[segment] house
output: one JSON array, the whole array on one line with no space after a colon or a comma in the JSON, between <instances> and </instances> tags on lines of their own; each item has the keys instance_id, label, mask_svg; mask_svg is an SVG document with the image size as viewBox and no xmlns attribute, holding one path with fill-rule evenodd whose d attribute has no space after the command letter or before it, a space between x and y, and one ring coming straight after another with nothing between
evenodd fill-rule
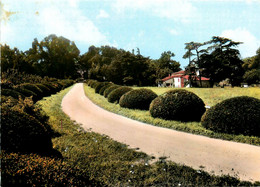
<instances>
[{"instance_id":1,"label":"house","mask_svg":"<svg viewBox=\"0 0 260 187\"><path fill-rule=\"evenodd\" d=\"M164 88L165 87L175 87L179 88L184 87L190 87L189 84L189 75L185 75L185 71L183 70L178 72L173 73L167 77L166 77L162 79ZM202 87L210 87L210 79L205 77L201 77L201 81ZM200 85L200 80L199 76L193 76L193 82L197 84L198 85Z\"/></svg>"}]
</instances>

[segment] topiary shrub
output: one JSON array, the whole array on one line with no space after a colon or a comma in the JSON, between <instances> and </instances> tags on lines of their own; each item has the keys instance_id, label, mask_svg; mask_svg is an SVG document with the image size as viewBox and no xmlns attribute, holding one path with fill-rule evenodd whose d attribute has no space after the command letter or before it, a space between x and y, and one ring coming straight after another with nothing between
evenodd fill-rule
<instances>
[{"instance_id":1,"label":"topiary shrub","mask_svg":"<svg viewBox=\"0 0 260 187\"><path fill-rule=\"evenodd\" d=\"M201 117L205 111L205 105L201 98L200 98L195 94L191 92L181 89L175 89L177 90L172 90L168 92L167 92L153 100L150 106L149 110L152 117L156 117L168 120L187 121L200 121Z\"/></svg>"},{"instance_id":2,"label":"topiary shrub","mask_svg":"<svg viewBox=\"0 0 260 187\"><path fill-rule=\"evenodd\" d=\"M236 97L225 100L217 104L211 108L203 115L202 120L202 125L206 128L217 132L233 134L240 134L252 136L256 136L260 137L260 100L252 97L244 96L239 96L241 97Z\"/></svg>"},{"instance_id":3,"label":"topiary shrub","mask_svg":"<svg viewBox=\"0 0 260 187\"><path fill-rule=\"evenodd\" d=\"M58 87L54 85L56 84L48 83L43 83L43 85L47 87L48 88L49 88L51 94L55 94L56 93L58 89L56 88Z\"/></svg>"},{"instance_id":4,"label":"topiary shrub","mask_svg":"<svg viewBox=\"0 0 260 187\"><path fill-rule=\"evenodd\" d=\"M150 103L157 97L157 93L156 95L152 90L141 88L143 89L138 89L130 91L124 94L120 99L119 103L121 107L133 109L149 110Z\"/></svg>"},{"instance_id":5,"label":"topiary shrub","mask_svg":"<svg viewBox=\"0 0 260 187\"><path fill-rule=\"evenodd\" d=\"M51 95L51 90L46 86L42 84L35 84L36 86L42 90L43 94L43 96L47 96Z\"/></svg>"},{"instance_id":6,"label":"topiary shrub","mask_svg":"<svg viewBox=\"0 0 260 187\"><path fill-rule=\"evenodd\" d=\"M31 96L36 97L36 95L33 91L23 88L18 87L14 87L14 90L22 94L26 97L30 97Z\"/></svg>"},{"instance_id":7,"label":"topiary shrub","mask_svg":"<svg viewBox=\"0 0 260 187\"><path fill-rule=\"evenodd\" d=\"M23 99L25 96L23 94L13 89L2 89L1 91L1 95L6 96L10 96L16 99L20 99L19 98L20 95Z\"/></svg>"},{"instance_id":8,"label":"topiary shrub","mask_svg":"<svg viewBox=\"0 0 260 187\"><path fill-rule=\"evenodd\" d=\"M19 88L20 88L29 90L35 93L36 95L33 100L39 101L38 100L42 99L43 95L44 96L43 92L40 88L35 85L37 84L23 83L25 84L21 84L16 87Z\"/></svg>"},{"instance_id":9,"label":"topiary shrub","mask_svg":"<svg viewBox=\"0 0 260 187\"><path fill-rule=\"evenodd\" d=\"M104 86L110 84L109 82L99 82L98 84L97 82L95 89L95 93L99 93L100 89Z\"/></svg>"},{"instance_id":10,"label":"topiary shrub","mask_svg":"<svg viewBox=\"0 0 260 187\"><path fill-rule=\"evenodd\" d=\"M114 84L110 83L105 85L100 89L99 93L100 95L104 95L104 91L109 87L113 85Z\"/></svg>"},{"instance_id":11,"label":"topiary shrub","mask_svg":"<svg viewBox=\"0 0 260 187\"><path fill-rule=\"evenodd\" d=\"M74 81L70 79L62 79L64 80L60 80L58 83L62 85L62 88L60 89L64 89L74 84Z\"/></svg>"},{"instance_id":12,"label":"topiary shrub","mask_svg":"<svg viewBox=\"0 0 260 187\"><path fill-rule=\"evenodd\" d=\"M119 85L113 85L104 90L104 94L103 94L106 99L110 93L114 90L120 87Z\"/></svg>"},{"instance_id":13,"label":"topiary shrub","mask_svg":"<svg viewBox=\"0 0 260 187\"><path fill-rule=\"evenodd\" d=\"M121 97L121 96L130 91L133 90L132 88L124 86L123 86L121 87L120 87L112 91L108 96L108 100L110 103L114 103L116 102L118 103Z\"/></svg>"},{"instance_id":14,"label":"topiary shrub","mask_svg":"<svg viewBox=\"0 0 260 187\"><path fill-rule=\"evenodd\" d=\"M1 107L2 111L1 112L1 132L2 136L1 137L2 145L1 149L10 152L24 152L29 153L33 152L36 153L45 154L52 150L52 143L51 138L49 134L44 125L33 117L21 111L16 110L12 110L6 107Z\"/></svg>"},{"instance_id":15,"label":"topiary shrub","mask_svg":"<svg viewBox=\"0 0 260 187\"><path fill-rule=\"evenodd\" d=\"M92 85L92 89L93 87L95 90L96 86L97 86L101 83L99 81L95 81Z\"/></svg>"}]
</instances>

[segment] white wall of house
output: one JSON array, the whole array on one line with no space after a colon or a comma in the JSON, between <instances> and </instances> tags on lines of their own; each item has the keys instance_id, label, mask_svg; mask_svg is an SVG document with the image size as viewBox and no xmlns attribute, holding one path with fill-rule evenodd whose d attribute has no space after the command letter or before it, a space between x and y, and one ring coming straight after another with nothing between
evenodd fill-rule
<instances>
[{"instance_id":1,"label":"white wall of house","mask_svg":"<svg viewBox=\"0 0 260 187\"><path fill-rule=\"evenodd\" d=\"M175 77L174 80L175 87L176 87L180 88L181 86L181 78L179 77Z\"/></svg>"}]
</instances>

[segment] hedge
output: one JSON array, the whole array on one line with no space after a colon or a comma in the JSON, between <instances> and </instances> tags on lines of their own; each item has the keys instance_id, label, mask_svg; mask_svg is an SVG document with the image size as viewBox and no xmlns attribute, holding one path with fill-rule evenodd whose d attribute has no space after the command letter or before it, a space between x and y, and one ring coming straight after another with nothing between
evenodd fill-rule
<instances>
[{"instance_id":1,"label":"hedge","mask_svg":"<svg viewBox=\"0 0 260 187\"><path fill-rule=\"evenodd\" d=\"M241 97L236 97L225 100L217 104L211 108L203 115L202 120L202 125L206 128L218 132L232 134L241 134L251 136L256 136L260 137L260 100L256 98L245 96L239 96Z\"/></svg>"},{"instance_id":2,"label":"hedge","mask_svg":"<svg viewBox=\"0 0 260 187\"><path fill-rule=\"evenodd\" d=\"M132 88L124 86L120 87L112 91L108 96L108 100L110 103L114 103L116 102L118 103L122 95L134 89L132 89Z\"/></svg>"},{"instance_id":3,"label":"hedge","mask_svg":"<svg viewBox=\"0 0 260 187\"><path fill-rule=\"evenodd\" d=\"M119 103L121 107L132 109L149 110L150 103L157 97L157 94L152 91L153 90L141 88L143 89L138 89L130 91L124 94L120 99Z\"/></svg>"},{"instance_id":4,"label":"hedge","mask_svg":"<svg viewBox=\"0 0 260 187\"><path fill-rule=\"evenodd\" d=\"M153 100L151 104L149 109L151 116L156 118L156 117L168 120L187 121L200 121L201 117L205 111L205 105L201 98L200 98L195 94L191 92L181 89L176 89L165 93L162 95Z\"/></svg>"}]
</instances>

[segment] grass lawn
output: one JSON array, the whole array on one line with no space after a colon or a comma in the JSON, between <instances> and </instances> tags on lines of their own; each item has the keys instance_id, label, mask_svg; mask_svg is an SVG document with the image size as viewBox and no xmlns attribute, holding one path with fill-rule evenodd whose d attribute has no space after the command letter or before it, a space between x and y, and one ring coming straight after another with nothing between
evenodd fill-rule
<instances>
[{"instance_id":1,"label":"grass lawn","mask_svg":"<svg viewBox=\"0 0 260 187\"><path fill-rule=\"evenodd\" d=\"M256 87L242 88L236 87L232 88L230 87L227 87L223 88L181 88L190 91L194 93L200 97L204 102L205 104L209 106L213 106L218 103L226 99L238 96L247 96L254 97L260 99L260 88ZM145 88L150 89L154 91L157 95L160 95L170 90L176 89L178 88L168 88L150 87L142 87ZM134 89L138 89L140 87L133 87Z\"/></svg>"},{"instance_id":2,"label":"grass lawn","mask_svg":"<svg viewBox=\"0 0 260 187\"><path fill-rule=\"evenodd\" d=\"M130 118L147 123L153 125L173 129L177 130L210 137L239 142L256 145L260 145L260 137L255 137L240 135L233 135L221 133L216 133L212 131L206 129L202 126L200 122L184 122L165 120L151 117L149 111L135 110L130 109L122 108L117 104L109 103L106 98L100 95L95 93L94 89L89 87L85 83L84 88L86 96L92 100L96 104L107 110ZM212 106L226 99L237 96L243 96L243 95L255 97L260 99L260 88L184 88L189 91L193 92L199 96L204 101L206 105ZM172 88L144 87L153 90L158 96L174 88ZM138 89L137 87L133 87L134 89Z\"/></svg>"},{"instance_id":3,"label":"grass lawn","mask_svg":"<svg viewBox=\"0 0 260 187\"><path fill-rule=\"evenodd\" d=\"M224 186L253 185L248 182L241 182L234 178L227 176L218 177L199 170L197 170L160 159L160 161L153 163L151 162L152 158L145 154L129 148L125 145L117 142L104 135L102 135L89 131L85 131L77 124L69 119L62 111L60 106L63 98L70 88L67 88L59 93L46 98L38 102L38 106L42 108L45 113L50 117L49 121L52 127L55 131L60 133L60 136L53 138L54 147L61 152L66 162L72 166L79 168L79 172L83 175L87 175L93 183L89 184L95 186L142 186L146 185L161 186L186 186L190 185L195 186ZM100 99L102 97L93 93L93 89L85 87L86 91L91 94L93 98Z\"/></svg>"}]
</instances>

